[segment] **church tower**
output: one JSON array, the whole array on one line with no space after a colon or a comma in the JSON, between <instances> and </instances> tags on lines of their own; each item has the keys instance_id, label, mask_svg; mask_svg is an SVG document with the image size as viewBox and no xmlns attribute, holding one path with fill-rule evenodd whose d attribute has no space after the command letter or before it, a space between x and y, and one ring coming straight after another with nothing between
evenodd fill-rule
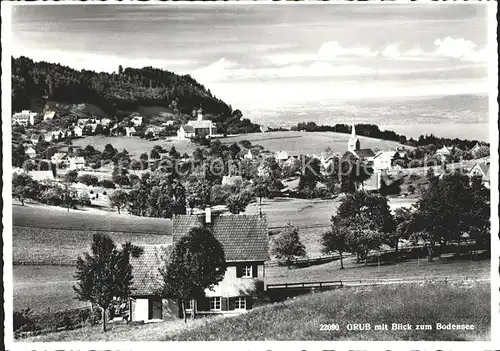
<instances>
[{"instance_id":1,"label":"church tower","mask_svg":"<svg viewBox=\"0 0 500 351\"><path fill-rule=\"evenodd\" d=\"M357 136L356 137L355 125L353 121L351 131L351 135L348 141L348 151L354 152L360 149L360 142Z\"/></svg>"}]
</instances>

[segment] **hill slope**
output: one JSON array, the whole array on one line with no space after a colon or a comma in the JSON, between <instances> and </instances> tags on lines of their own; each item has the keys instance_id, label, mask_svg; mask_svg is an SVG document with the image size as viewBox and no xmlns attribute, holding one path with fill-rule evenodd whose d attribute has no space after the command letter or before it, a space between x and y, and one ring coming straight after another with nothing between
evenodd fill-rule
<instances>
[{"instance_id":1,"label":"hill slope","mask_svg":"<svg viewBox=\"0 0 500 351\"><path fill-rule=\"evenodd\" d=\"M434 284L419 285L409 284L407 285L381 286L369 288L344 289L302 296L282 304L273 304L233 318L226 318L208 323L204 326L182 332L172 339L176 340L192 341L227 340L449 340L487 340L490 332L490 284L477 284L473 286L457 286ZM449 324L473 324L476 330L435 330L436 323ZM346 328L349 323L371 323L371 331L351 331ZM413 330L391 330L392 323L413 324ZM339 331L321 330L321 324L339 324ZM416 324L428 324L433 326L433 330L415 330ZM374 330L375 324L387 324L390 330Z\"/></svg>"},{"instance_id":2,"label":"hill slope","mask_svg":"<svg viewBox=\"0 0 500 351\"><path fill-rule=\"evenodd\" d=\"M43 62L35 62L27 57L12 58L12 105L13 111L19 111L33 107L35 101L38 108L43 107L47 100L57 101L61 103L72 104L86 103L95 105L99 107L110 116L114 116L121 112L131 112L138 111L140 106L154 106L167 107L176 113L191 116L194 110L202 106L207 114L211 115L212 120L217 123L221 132L241 127L247 132L257 131L260 126L252 124L249 120L240 120L241 114L238 110L233 111L232 107L214 96L208 89L188 75L178 75L172 72L151 67L146 67L139 69L117 67L118 73L107 73L84 70L80 71L58 64Z\"/></svg>"}]
</instances>

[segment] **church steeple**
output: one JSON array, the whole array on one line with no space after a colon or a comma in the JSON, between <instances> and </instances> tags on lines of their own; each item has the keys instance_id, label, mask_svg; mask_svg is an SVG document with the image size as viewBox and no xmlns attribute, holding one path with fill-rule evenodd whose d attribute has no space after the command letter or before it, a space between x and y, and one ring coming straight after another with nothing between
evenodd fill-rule
<instances>
[{"instance_id":1,"label":"church steeple","mask_svg":"<svg viewBox=\"0 0 500 351\"><path fill-rule=\"evenodd\" d=\"M353 120L351 128L351 135L348 141L348 151L356 151L360 149L360 142L357 136L356 137L355 125L354 120Z\"/></svg>"}]
</instances>

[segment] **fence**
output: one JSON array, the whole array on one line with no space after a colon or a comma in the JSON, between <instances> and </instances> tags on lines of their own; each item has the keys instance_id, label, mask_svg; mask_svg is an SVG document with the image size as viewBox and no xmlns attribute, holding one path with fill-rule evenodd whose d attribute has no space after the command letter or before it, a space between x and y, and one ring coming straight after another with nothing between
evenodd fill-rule
<instances>
[{"instance_id":1,"label":"fence","mask_svg":"<svg viewBox=\"0 0 500 351\"><path fill-rule=\"evenodd\" d=\"M32 260L28 261L20 260L13 260L13 265L16 266L59 266L76 267L76 261L66 260Z\"/></svg>"}]
</instances>

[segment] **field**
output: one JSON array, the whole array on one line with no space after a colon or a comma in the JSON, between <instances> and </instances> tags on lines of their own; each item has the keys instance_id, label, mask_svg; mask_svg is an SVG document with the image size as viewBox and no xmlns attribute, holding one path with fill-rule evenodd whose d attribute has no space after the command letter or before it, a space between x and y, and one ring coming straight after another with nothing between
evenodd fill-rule
<instances>
[{"instance_id":1,"label":"field","mask_svg":"<svg viewBox=\"0 0 500 351\"><path fill-rule=\"evenodd\" d=\"M479 284L475 286L455 286L439 284L405 285L337 290L299 297L288 302L263 307L252 312L230 319L214 321L202 327L180 333L172 339L176 340L198 341L205 340L488 340L490 336L490 289L488 284ZM475 325L475 331L428 330L394 331L373 330L375 324L387 324L391 327L392 323L429 324L434 327L436 323L471 324ZM368 331L349 331L346 326L350 323L371 323L373 327ZM321 331L320 324L339 323L339 331Z\"/></svg>"},{"instance_id":2,"label":"field","mask_svg":"<svg viewBox=\"0 0 500 351\"><path fill-rule=\"evenodd\" d=\"M198 146L188 141L182 140L172 140L174 141L159 140L151 141L137 137L114 136L109 136L95 135L73 140L73 145L79 147L83 148L89 145L91 145L98 150L103 151L105 144L112 144L117 150L121 151L125 149L128 151L131 158L139 159L139 156L143 153L149 154L155 145L159 145L168 151L173 146L175 146L176 150L182 154L186 152L190 155Z\"/></svg>"},{"instance_id":3,"label":"field","mask_svg":"<svg viewBox=\"0 0 500 351\"><path fill-rule=\"evenodd\" d=\"M306 247L306 252L309 257L317 256L321 254L320 239L322 233L327 230L330 224L330 217L335 214L340 202L336 200L306 199L276 198L272 200L263 199L262 206L262 212L267 216L268 226L271 229L284 226L288 223L298 227L301 240ZM415 199L399 198L393 198L389 200L389 206L393 209L402 206L411 206L415 201ZM258 214L258 208L255 203L248 205L245 213L250 214Z\"/></svg>"},{"instance_id":4,"label":"field","mask_svg":"<svg viewBox=\"0 0 500 351\"><path fill-rule=\"evenodd\" d=\"M171 235L172 229L170 220L158 218L141 217L123 214L111 213L104 211L92 211L84 209L73 210L67 211L67 209L53 206L33 205L27 205L25 206L13 205L13 226L20 226L63 229L69 229L88 230L93 231L97 230L104 231L127 232L142 233L146 234L150 233L166 235Z\"/></svg>"},{"instance_id":5,"label":"field","mask_svg":"<svg viewBox=\"0 0 500 351\"><path fill-rule=\"evenodd\" d=\"M30 206L13 206L13 260L18 261L41 262L60 262L67 263L73 261L85 250L89 250L93 234L97 232L105 232L117 243L131 242L138 245L143 244L166 244L171 242L171 221L163 219L139 217L128 215L111 214L102 211L103 215L98 214L98 211L88 212L77 210L72 210L68 212L64 209L54 207Z\"/></svg>"},{"instance_id":6,"label":"field","mask_svg":"<svg viewBox=\"0 0 500 351\"><path fill-rule=\"evenodd\" d=\"M490 316L490 288L488 284L455 284L435 283L353 288L310 294L280 303L259 307L248 313L234 317L218 317L210 319L199 318L184 325L179 321L172 321L134 326L111 326L112 330L105 333L100 332L98 327L42 335L26 339L31 342L64 341L124 341L128 340L155 341L173 340L181 341L236 340L424 340L432 341L450 340L489 340L491 331ZM474 331L452 330L435 330L436 323L449 324L474 324ZM364 331L349 331L346 326L350 323L371 323L371 329ZM391 330L392 323L409 323L413 326L412 330ZM339 331L321 330L319 325L332 323L339 324ZM434 330L416 330L415 326L422 324L431 325ZM376 324L388 324L389 330L374 330Z\"/></svg>"},{"instance_id":7,"label":"field","mask_svg":"<svg viewBox=\"0 0 500 351\"><path fill-rule=\"evenodd\" d=\"M372 263L365 267L363 263L357 264L354 257L350 258L344 259L344 270L340 270L340 261L334 261L319 265L302 268L293 268L289 269L284 266L272 266L266 267L265 275L267 284L325 281L332 280L353 281L358 280L376 280L380 281L392 279L408 279L425 277L426 279L439 278L450 278L465 277L477 279L486 279L490 277L491 267L491 260L485 260L476 261L468 260L462 260L446 258L436 259L432 262L427 262L427 258L417 259L413 259L402 262L394 263L381 263L379 267L377 263Z\"/></svg>"},{"instance_id":8,"label":"field","mask_svg":"<svg viewBox=\"0 0 500 351\"><path fill-rule=\"evenodd\" d=\"M75 299L75 294L72 287L75 283L74 277L75 267L41 266L13 266L13 306L14 310L19 310L25 308L31 308L35 314L42 313L47 313L62 310L89 306L89 302L82 302Z\"/></svg>"},{"instance_id":9,"label":"field","mask_svg":"<svg viewBox=\"0 0 500 351\"><path fill-rule=\"evenodd\" d=\"M287 131L283 132L273 132L246 134L225 138L220 141L227 143L237 142L243 140L248 140L253 144L258 144L271 151L286 151L291 155L320 153L324 151L329 147L335 152L344 153L347 149L347 142L350 135L348 134L329 132L298 132ZM394 149L399 146L404 146L396 142L359 136L361 148L370 148L383 150L388 149Z\"/></svg>"}]
</instances>

